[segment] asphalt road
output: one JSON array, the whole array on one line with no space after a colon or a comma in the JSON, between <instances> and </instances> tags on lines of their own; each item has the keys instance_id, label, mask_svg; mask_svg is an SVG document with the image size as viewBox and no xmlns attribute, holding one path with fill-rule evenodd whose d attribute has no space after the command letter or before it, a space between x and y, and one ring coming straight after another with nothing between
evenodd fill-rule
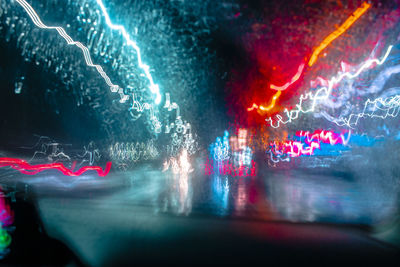
<instances>
[{"instance_id":1,"label":"asphalt road","mask_svg":"<svg viewBox=\"0 0 400 267\"><path fill-rule=\"evenodd\" d=\"M11 186L18 184L19 190L29 190L33 192L39 216L48 235L63 242L85 263L92 266L106 265L116 260L138 259L142 263L146 261L175 261L180 258L185 262L190 258L197 257L196 249L206 255L220 251L222 259L228 251L234 254L239 250L238 244L254 247L249 254L254 253L254 260L268 248L268 254L278 255L282 250L301 255L302 250L323 254L331 249L335 254L356 256L367 252L378 257L393 249L370 237L365 230L397 217L396 194L382 191L387 187L373 187L345 173L298 170L259 170L258 176L238 177L215 175L205 176L203 162L197 161L192 172L185 174L174 174L171 170L163 171L150 165L144 165L130 171L113 171L106 177L98 177L93 173L78 177L66 177L55 171L47 171L35 176L24 176L14 171L4 170L1 174L1 184ZM213 261L203 258L205 264ZM154 254L154 249L158 250L160 254Z\"/></svg>"}]
</instances>

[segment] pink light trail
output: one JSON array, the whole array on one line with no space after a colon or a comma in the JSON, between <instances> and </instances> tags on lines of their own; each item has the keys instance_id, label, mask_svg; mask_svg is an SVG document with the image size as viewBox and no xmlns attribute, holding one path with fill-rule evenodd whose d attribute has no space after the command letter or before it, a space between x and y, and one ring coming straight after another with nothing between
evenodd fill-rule
<instances>
[{"instance_id":1,"label":"pink light trail","mask_svg":"<svg viewBox=\"0 0 400 267\"><path fill-rule=\"evenodd\" d=\"M88 171L95 171L99 174L97 175L103 177L108 174L111 168L112 164L111 162L107 162L104 170L98 166L85 166L76 171L73 171L76 163L74 163L70 170L61 163L55 163L32 165L24 160L15 158L0 158L0 167L10 167L21 172L21 173L29 175L34 175L42 171L55 169L61 172L67 176L79 176Z\"/></svg>"}]
</instances>

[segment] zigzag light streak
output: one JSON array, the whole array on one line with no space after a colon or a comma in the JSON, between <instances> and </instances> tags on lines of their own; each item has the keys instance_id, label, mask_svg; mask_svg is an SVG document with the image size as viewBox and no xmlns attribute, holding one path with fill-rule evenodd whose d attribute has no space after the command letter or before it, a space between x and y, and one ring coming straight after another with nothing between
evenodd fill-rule
<instances>
[{"instance_id":1,"label":"zigzag light streak","mask_svg":"<svg viewBox=\"0 0 400 267\"><path fill-rule=\"evenodd\" d=\"M270 158L272 162L276 163L283 162L290 162L291 160L289 156L287 155L282 154L284 153L278 153L278 151L272 152L272 150L270 151L268 151L266 152L270 154ZM277 160L275 160L273 156L276 156L277 158Z\"/></svg>"},{"instance_id":2,"label":"zigzag light streak","mask_svg":"<svg viewBox=\"0 0 400 267\"><path fill-rule=\"evenodd\" d=\"M321 149L321 143L329 144L332 146L339 144L345 145L345 146L349 143L351 136L351 131L349 131L347 138L343 134L339 134L332 131L326 130L317 130L312 133L308 131L297 131L295 135L301 138L306 138L302 141L286 140L281 142L275 141L270 143L270 148L266 152L270 154L271 162L277 163L281 161L285 161L289 162L291 158L295 157L299 157L303 155L313 155L316 149ZM303 147L306 143L309 147Z\"/></svg>"},{"instance_id":3,"label":"zigzag light streak","mask_svg":"<svg viewBox=\"0 0 400 267\"><path fill-rule=\"evenodd\" d=\"M364 108L362 112L349 115L347 118L340 118L334 121L333 122L340 126L346 126L352 128L357 125L360 118L366 117L375 118L379 118L384 119L388 117L395 117L399 115L400 109L400 94L395 96L389 97L385 99L381 98L378 98L373 101L369 99L365 102ZM383 111L384 113L383 115L375 114L378 111ZM372 108L368 107L372 104Z\"/></svg>"},{"instance_id":4,"label":"zigzag light streak","mask_svg":"<svg viewBox=\"0 0 400 267\"><path fill-rule=\"evenodd\" d=\"M275 142L273 142L269 145L274 148L275 152L272 152L272 148L270 153L274 153L278 155L287 155L290 157L299 157L302 155L313 155L315 149L320 149L320 143L316 141L312 141L309 145L308 147L304 148L304 144L302 142L298 141L288 140L290 141L285 141L281 143Z\"/></svg>"},{"instance_id":5,"label":"zigzag light streak","mask_svg":"<svg viewBox=\"0 0 400 267\"><path fill-rule=\"evenodd\" d=\"M111 92L118 93L121 99L120 102L123 103L129 99L129 96L124 94L123 89L117 85L113 84L108 76L100 65L93 64L88 48L81 43L73 40L66 32L62 27L52 26L47 26L43 23L38 15L32 7L24 0L16 0L24 9L37 27L48 30L56 30L60 36L64 38L68 45L74 45L78 47L82 50L85 60L85 61L88 66L96 68L97 71L105 81L110 88Z\"/></svg>"},{"instance_id":6,"label":"zigzag light streak","mask_svg":"<svg viewBox=\"0 0 400 267\"><path fill-rule=\"evenodd\" d=\"M116 25L112 23L109 15L102 1L103 0L97 0L97 4L99 5L104 16L107 24L111 29L119 31L123 36L126 41L126 43L130 46L136 51L138 64L139 66L144 72L150 84L149 88L152 93L156 95L155 102L156 105L160 104L161 100L161 96L160 92L159 87L156 83L155 85L153 78L150 73L150 67L147 65L143 63L140 51L140 49L136 43L131 39L129 35L125 29L122 25Z\"/></svg>"},{"instance_id":7,"label":"zigzag light streak","mask_svg":"<svg viewBox=\"0 0 400 267\"><path fill-rule=\"evenodd\" d=\"M67 176L79 176L83 174L88 171L96 171L98 175L102 177L106 176L109 172L111 168L112 164L111 162L107 162L104 170L98 166L85 166L74 172L73 170L75 166L75 162L70 170L61 163L56 163L44 164L32 165L24 160L13 158L0 158L0 167L10 167L21 172L21 173L29 175L34 175L45 170L57 170L61 172Z\"/></svg>"},{"instance_id":8,"label":"zigzag light streak","mask_svg":"<svg viewBox=\"0 0 400 267\"><path fill-rule=\"evenodd\" d=\"M334 85L340 83L344 78L351 79L355 78L358 76L364 71L373 66L373 64L382 65L386 60L394 46L390 45L385 54L381 60L377 59L370 59L365 62L354 74L347 72L341 74L337 77L333 77L328 83L328 87L323 87L318 90L314 93L310 92L300 96L300 100L298 104L296 104L296 109L290 111L286 109L284 111L289 119L283 121L283 117L280 115L276 115L277 120L275 125L272 118L270 117L266 119L266 122L269 122L271 127L276 128L280 127L281 124L286 124L298 118L300 113L307 113L315 111L316 106L318 101L324 100L328 99L332 91ZM308 99L312 100L312 104L310 108L305 110L303 108L303 101Z\"/></svg>"},{"instance_id":9,"label":"zigzag light streak","mask_svg":"<svg viewBox=\"0 0 400 267\"><path fill-rule=\"evenodd\" d=\"M338 134L332 131L321 130L317 130L313 132L315 133L311 133L308 131L298 131L296 132L296 136L303 137L305 137L305 143L310 145L314 140L318 142L326 143L332 145L340 144L347 145L351 137L351 132L350 130L346 139L344 135L345 134Z\"/></svg>"},{"instance_id":10,"label":"zigzag light streak","mask_svg":"<svg viewBox=\"0 0 400 267\"><path fill-rule=\"evenodd\" d=\"M350 99L352 95L356 95L360 97L369 94L376 94L383 90L386 83L392 75L400 72L400 65L396 65L394 66L388 67L381 71L374 79L369 87L363 88L355 87L351 84L344 88L345 90L335 97L336 98L329 99L321 103L324 107L334 110L342 107L345 105L349 111L347 112L351 113L351 103ZM395 95L398 93L399 89L395 88L391 88L393 89L387 90L379 96L382 98ZM322 111L321 115L330 121L334 121L336 119L325 112L327 111ZM328 81L325 82L321 79L319 80L328 85ZM348 115L344 115L340 117L344 117ZM346 112L341 114L347 114Z\"/></svg>"}]
</instances>

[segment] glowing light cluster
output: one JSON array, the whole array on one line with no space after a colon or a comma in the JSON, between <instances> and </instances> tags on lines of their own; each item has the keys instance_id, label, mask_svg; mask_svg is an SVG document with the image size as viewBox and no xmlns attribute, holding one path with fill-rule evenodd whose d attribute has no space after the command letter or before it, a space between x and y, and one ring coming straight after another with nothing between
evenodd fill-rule
<instances>
[{"instance_id":1,"label":"glowing light cluster","mask_svg":"<svg viewBox=\"0 0 400 267\"><path fill-rule=\"evenodd\" d=\"M79 176L83 174L88 171L96 171L98 175L102 177L106 176L109 172L111 168L112 164L111 162L107 162L104 170L98 166L85 166L76 171L73 171L76 163L75 161L70 170L61 163L40 164L34 165L30 164L24 160L13 158L0 158L0 167L10 167L21 172L21 173L29 175L34 175L43 171L48 170L57 170L61 172L67 176Z\"/></svg>"},{"instance_id":2,"label":"glowing light cluster","mask_svg":"<svg viewBox=\"0 0 400 267\"><path fill-rule=\"evenodd\" d=\"M213 160L207 160L207 162L204 169L205 175L209 176L214 174L221 175L229 175L233 177L241 177L256 176L256 164L252 159L249 165L239 165L239 166L232 162L228 160L213 162Z\"/></svg>"},{"instance_id":3,"label":"glowing light cluster","mask_svg":"<svg viewBox=\"0 0 400 267\"><path fill-rule=\"evenodd\" d=\"M252 160L253 153L252 149L248 146L248 140L249 138L247 129L241 129L238 129L238 135L236 136L232 136L230 137L230 141L232 153L233 163L238 166L246 165L250 165Z\"/></svg>"},{"instance_id":4,"label":"glowing light cluster","mask_svg":"<svg viewBox=\"0 0 400 267\"><path fill-rule=\"evenodd\" d=\"M251 148L246 146L245 148L239 151L234 151L233 154L233 161L236 165L240 166L245 165L250 165L252 160L253 152Z\"/></svg>"},{"instance_id":5,"label":"glowing light cluster","mask_svg":"<svg viewBox=\"0 0 400 267\"><path fill-rule=\"evenodd\" d=\"M0 259L4 257L4 255L8 253L8 248L12 241L11 235L9 234L7 230L3 229L0 225Z\"/></svg>"},{"instance_id":6,"label":"glowing light cluster","mask_svg":"<svg viewBox=\"0 0 400 267\"><path fill-rule=\"evenodd\" d=\"M160 104L161 100L161 96L159 88L160 87L156 84L155 84L152 76L150 72L150 67L144 63L143 63L141 54L140 49L136 42L131 39L125 28L121 25L119 25L113 24L107 11L102 1L103 0L97 0L97 4L99 5L102 12L105 18L107 24L111 29L119 31L122 35L125 40L127 45L131 47L135 50L137 57L138 65L144 72L146 77L149 82L150 86L149 87L150 91L156 96L154 102L155 100L155 104Z\"/></svg>"},{"instance_id":7,"label":"glowing light cluster","mask_svg":"<svg viewBox=\"0 0 400 267\"><path fill-rule=\"evenodd\" d=\"M172 157L168 160L164 162L164 165L163 172L168 171L171 165L172 168L172 172L175 174L182 174L186 175L192 172L193 172L188 155L187 149L183 149L180 154L178 158Z\"/></svg>"},{"instance_id":8,"label":"glowing light cluster","mask_svg":"<svg viewBox=\"0 0 400 267\"><path fill-rule=\"evenodd\" d=\"M319 101L327 100L330 96L332 92L333 87L344 79L344 78L351 79L358 77L362 72L376 65L381 65L385 62L389 55L393 47L391 44L388 48L385 54L381 60L377 59L369 59L365 61L357 71L353 73L347 72L341 73L336 77L332 77L328 82L328 86L319 88L315 93L310 92L300 96L300 100L295 109L288 111L290 110L285 109L284 112L288 118L285 121L281 115L276 115L276 122L270 117L265 120L274 128L277 128L281 126L281 124L285 124L289 123L298 118L300 113L307 113L314 112L317 105ZM303 108L303 103L306 99L311 101L311 106L307 109Z\"/></svg>"},{"instance_id":9,"label":"glowing light cluster","mask_svg":"<svg viewBox=\"0 0 400 267\"><path fill-rule=\"evenodd\" d=\"M211 158L217 161L224 161L228 160L232 157L236 165L249 165L252 159L252 150L247 146L248 142L248 130L240 128L242 129L238 129L238 136L233 135L229 137L229 132L225 130L223 137L217 137L215 142L210 145L210 150Z\"/></svg>"},{"instance_id":10,"label":"glowing light cluster","mask_svg":"<svg viewBox=\"0 0 400 267\"><path fill-rule=\"evenodd\" d=\"M248 145L248 133L247 129L239 128L236 137L236 135L229 136L229 132L225 130L223 137L217 137L215 142L210 145L210 151L211 161L208 160L205 169L206 176L214 173L213 169L215 168L219 170L219 175L244 176L254 176L249 174L255 172L255 167L252 159L253 151ZM249 166L253 165L254 169ZM216 166L213 166L213 161Z\"/></svg>"},{"instance_id":11,"label":"glowing light cluster","mask_svg":"<svg viewBox=\"0 0 400 267\"><path fill-rule=\"evenodd\" d=\"M0 259L2 259L9 251L9 247L12 241L12 237L11 236L8 232L8 228L12 225L14 218L14 214L7 202L2 191L0 186Z\"/></svg>"},{"instance_id":12,"label":"glowing light cluster","mask_svg":"<svg viewBox=\"0 0 400 267\"><path fill-rule=\"evenodd\" d=\"M10 207L6 201L3 191L2 193L0 187L0 222L2 227L6 227L11 226L14 220L14 214Z\"/></svg>"},{"instance_id":13,"label":"glowing light cluster","mask_svg":"<svg viewBox=\"0 0 400 267\"><path fill-rule=\"evenodd\" d=\"M221 161L228 160L230 157L230 151L229 136L229 132L225 130L224 135L221 140L221 137L217 137L215 143L212 143L210 147L210 151L213 159L217 161Z\"/></svg>"}]
</instances>

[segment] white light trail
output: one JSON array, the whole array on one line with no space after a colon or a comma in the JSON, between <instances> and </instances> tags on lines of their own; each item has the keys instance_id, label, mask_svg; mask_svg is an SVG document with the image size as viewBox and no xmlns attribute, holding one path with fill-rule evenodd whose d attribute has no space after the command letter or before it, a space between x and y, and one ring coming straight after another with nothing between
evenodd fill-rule
<instances>
[{"instance_id":1,"label":"white light trail","mask_svg":"<svg viewBox=\"0 0 400 267\"><path fill-rule=\"evenodd\" d=\"M280 127L282 124L286 124L298 118L300 113L307 113L315 111L316 106L318 101L324 100L328 99L332 91L334 85L340 82L345 78L352 79L360 75L364 71L369 68L374 64L381 65L385 62L391 51L393 47L391 44L388 48L385 54L381 60L377 59L370 59L365 62L354 74L347 72L341 74L337 77L333 77L328 83L328 87L323 87L318 90L314 93L310 92L300 96L299 104L296 104L296 109L290 111L286 109L284 111L289 119L283 121L283 118L280 114L276 115L276 120L275 125L271 116L265 120L270 123L271 127L276 128ZM304 110L302 106L303 105L303 101L308 99L312 100L312 106L308 109Z\"/></svg>"},{"instance_id":2,"label":"white light trail","mask_svg":"<svg viewBox=\"0 0 400 267\"><path fill-rule=\"evenodd\" d=\"M108 76L100 65L95 65L92 60L88 48L81 43L73 40L66 32L62 27L54 26L47 26L43 23L38 15L32 7L32 6L28 4L25 0L16 0L16 2L22 6L32 20L35 25L40 28L50 30L56 30L60 36L64 38L68 45L73 45L78 47L82 50L85 60L86 64L91 67L94 67L104 80L110 88L111 92L118 93L120 96L120 102L123 103L129 99L129 96L124 94L123 89L117 85L113 84Z\"/></svg>"},{"instance_id":3,"label":"white light trail","mask_svg":"<svg viewBox=\"0 0 400 267\"><path fill-rule=\"evenodd\" d=\"M335 123L340 126L347 126L353 128L358 122L360 118L366 117L375 118L379 118L384 119L388 117L395 117L399 115L400 109L400 95L394 95L396 96L389 97L385 99L381 98L378 98L374 100L369 99L365 102L363 111L359 113L350 114L347 118L343 118L343 117L333 121ZM375 114L380 113L382 114Z\"/></svg>"}]
</instances>

